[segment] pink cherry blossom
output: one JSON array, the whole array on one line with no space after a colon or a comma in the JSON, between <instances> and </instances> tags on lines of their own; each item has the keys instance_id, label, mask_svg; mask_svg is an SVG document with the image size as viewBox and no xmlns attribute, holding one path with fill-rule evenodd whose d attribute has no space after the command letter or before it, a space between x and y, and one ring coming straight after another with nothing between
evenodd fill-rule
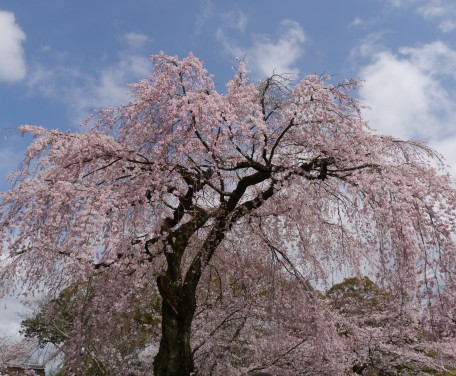
<instances>
[{"instance_id":1,"label":"pink cherry blossom","mask_svg":"<svg viewBox=\"0 0 456 376\"><path fill-rule=\"evenodd\" d=\"M88 121L92 128L86 133L64 132L27 125L19 128L34 137L9 191L1 194L0 231L3 241L0 287L3 294L13 293L17 283L55 297L66 287L76 284L87 287L87 295L76 309L75 323L61 349L65 355L65 368L82 375L81 352L118 374L152 374L150 363L145 373L133 371L136 363L109 339L123 336L119 317L133 319L135 309L146 310L155 295L161 295L161 333L154 344L158 351L153 361L154 375L239 375L262 371L286 375L349 375L358 360L375 338L376 349L418 362L419 352L379 337L409 338L396 326L389 331L355 324L314 291L330 287L332 279L368 274L392 298L383 317L415 316L411 323L427 333L429 349L441 340L443 349L454 345L455 323L455 261L456 192L438 154L421 142L401 140L373 133L360 114L361 105L352 94L358 83L350 80L333 85L318 76L309 76L294 86L275 75L256 84L249 81L247 68L242 64L221 93L199 59L191 55L182 59L161 54L152 57L154 68L150 77L130 86L133 99L127 106L99 110ZM349 336L340 331L345 324ZM96 292L88 288L93 282Z\"/></svg>"}]
</instances>

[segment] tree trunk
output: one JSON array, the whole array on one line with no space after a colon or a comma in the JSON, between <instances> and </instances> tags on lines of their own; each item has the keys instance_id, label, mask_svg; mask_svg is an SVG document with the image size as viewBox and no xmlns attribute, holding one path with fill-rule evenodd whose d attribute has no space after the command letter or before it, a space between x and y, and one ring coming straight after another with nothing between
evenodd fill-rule
<instances>
[{"instance_id":1,"label":"tree trunk","mask_svg":"<svg viewBox=\"0 0 456 376\"><path fill-rule=\"evenodd\" d=\"M190 376L194 370L194 365L190 342L191 330L191 326L195 310L195 296L191 292L168 283L168 279L159 277L158 281L159 291L163 298L162 305L162 336L160 342L159 351L154 360L154 376ZM189 294L194 296L185 296Z\"/></svg>"}]
</instances>

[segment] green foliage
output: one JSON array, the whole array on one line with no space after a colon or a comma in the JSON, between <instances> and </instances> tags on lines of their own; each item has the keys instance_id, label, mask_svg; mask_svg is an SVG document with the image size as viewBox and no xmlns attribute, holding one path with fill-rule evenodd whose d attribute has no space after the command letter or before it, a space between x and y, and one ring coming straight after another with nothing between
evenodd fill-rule
<instances>
[{"instance_id":1,"label":"green foliage","mask_svg":"<svg viewBox=\"0 0 456 376\"><path fill-rule=\"evenodd\" d=\"M47 345L45 344L51 343L56 345L63 342L66 337L61 332L56 330L48 324L48 322L43 313L39 312L34 316L30 318L23 320L20 325L21 325L22 329L20 330L20 334L27 338L34 338L38 340L40 346L43 347Z\"/></svg>"},{"instance_id":2,"label":"green foliage","mask_svg":"<svg viewBox=\"0 0 456 376\"><path fill-rule=\"evenodd\" d=\"M366 276L361 278L355 277L347 278L342 282L334 285L329 289L328 294L330 296L337 292L341 292L346 294L359 295L377 291L380 290L376 286L374 282Z\"/></svg>"},{"instance_id":3,"label":"green foliage","mask_svg":"<svg viewBox=\"0 0 456 376\"><path fill-rule=\"evenodd\" d=\"M86 282L78 282L61 291L57 298L49 300L39 306L38 310L33 316L23 320L21 324L21 333L26 337L38 340L39 346L44 347L48 344L58 345L63 343L67 340L80 313L81 306L85 300L97 299L97 294L100 294L100 285L94 284L89 286ZM161 308L162 298L157 294L146 294L140 298L149 298L149 304L145 307L140 308L139 302L132 298L130 311L121 312L114 316L112 340L116 342L116 350L124 357L147 346L152 337L156 336L161 322L159 313ZM91 354L85 353L82 357L81 364L84 368L82 374L86 376L94 376L109 375L102 362L96 358L96 350L99 343L93 342ZM66 376L65 370L61 369L56 372L55 376ZM98 328L103 332L103 328Z\"/></svg>"},{"instance_id":4,"label":"green foliage","mask_svg":"<svg viewBox=\"0 0 456 376\"><path fill-rule=\"evenodd\" d=\"M328 291L326 295L332 302L332 305L337 309L343 313L353 315L365 315L365 320L369 320L368 314L375 311L380 312L384 310L389 296L388 292L382 289L366 276L361 278L357 277L346 278L343 282L333 285Z\"/></svg>"},{"instance_id":5,"label":"green foliage","mask_svg":"<svg viewBox=\"0 0 456 376\"><path fill-rule=\"evenodd\" d=\"M56 345L64 342L67 338L67 334L71 329L74 319L75 310L73 305L78 303L81 286L76 284L61 291L58 297L42 304L37 313L33 316L23 320L20 324L22 328L20 332L24 337L37 339L41 347L45 346L49 343Z\"/></svg>"}]
</instances>

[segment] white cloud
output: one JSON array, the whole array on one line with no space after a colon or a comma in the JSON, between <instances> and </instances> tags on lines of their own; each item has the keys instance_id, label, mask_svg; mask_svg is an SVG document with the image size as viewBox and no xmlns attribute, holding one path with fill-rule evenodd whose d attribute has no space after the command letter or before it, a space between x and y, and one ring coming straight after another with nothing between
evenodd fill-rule
<instances>
[{"instance_id":1,"label":"white cloud","mask_svg":"<svg viewBox=\"0 0 456 376\"><path fill-rule=\"evenodd\" d=\"M418 47L401 48L398 55L387 51L379 51L372 56L372 61L360 70L360 78L366 81L360 92L361 99L373 109L365 114L371 122L373 127L382 132L405 138L437 139L453 132L452 118L456 110L450 99L452 95L446 87L445 82L449 79L456 79L456 51L451 50L445 43L439 41Z\"/></svg>"},{"instance_id":2,"label":"white cloud","mask_svg":"<svg viewBox=\"0 0 456 376\"><path fill-rule=\"evenodd\" d=\"M129 97L127 84L131 83L140 79L147 77L150 72L150 60L144 57L137 55L124 54L115 66L105 68L101 73L100 78L91 87L92 96L91 100L94 106L104 106L113 105L128 101Z\"/></svg>"},{"instance_id":3,"label":"white cloud","mask_svg":"<svg viewBox=\"0 0 456 376\"><path fill-rule=\"evenodd\" d=\"M133 48L137 49L142 47L150 40L148 36L144 34L140 33L131 32L126 34L123 38L128 45Z\"/></svg>"},{"instance_id":4,"label":"white cloud","mask_svg":"<svg viewBox=\"0 0 456 376\"><path fill-rule=\"evenodd\" d=\"M225 49L230 53L238 57L246 56L250 68L256 76L264 77L269 76L274 73L285 74L298 74L299 70L295 65L298 60L304 54L304 45L307 40L307 36L299 23L292 20L283 20L280 25L278 38L276 40L264 35L254 35L251 47L241 47L234 41L227 36L225 29L221 28L217 29L217 37L222 43Z\"/></svg>"},{"instance_id":5,"label":"white cloud","mask_svg":"<svg viewBox=\"0 0 456 376\"><path fill-rule=\"evenodd\" d=\"M21 337L19 335L20 325L21 319L20 314L24 314L27 310L16 298L11 297L7 297L0 300L0 315L2 319L0 321L0 337L6 337L12 340L17 340Z\"/></svg>"},{"instance_id":6,"label":"white cloud","mask_svg":"<svg viewBox=\"0 0 456 376\"><path fill-rule=\"evenodd\" d=\"M398 51L404 56L409 58L411 62L429 75L435 77L448 76L456 80L456 51L451 49L447 44L441 41L436 41L431 43L425 44L418 47L403 47Z\"/></svg>"},{"instance_id":7,"label":"white cloud","mask_svg":"<svg viewBox=\"0 0 456 376\"><path fill-rule=\"evenodd\" d=\"M25 76L26 72L26 66L24 58L24 51L21 43L25 40L26 36L20 27L16 22L14 13L0 10L0 81L12 83L22 80Z\"/></svg>"},{"instance_id":8,"label":"white cloud","mask_svg":"<svg viewBox=\"0 0 456 376\"><path fill-rule=\"evenodd\" d=\"M365 114L372 126L381 132L404 138L414 137L416 132L420 133L428 128L423 128L421 122L427 118L429 104L427 100L426 87L432 85L432 81L408 61L401 60L389 53L385 52L376 55L376 61L362 69L360 75L366 82L360 91L361 99L374 109Z\"/></svg>"},{"instance_id":9,"label":"white cloud","mask_svg":"<svg viewBox=\"0 0 456 376\"><path fill-rule=\"evenodd\" d=\"M439 151L444 157L446 161L450 167L450 172L453 177L456 177L456 135L452 135L454 136L438 140L430 141L430 146Z\"/></svg>"},{"instance_id":10,"label":"white cloud","mask_svg":"<svg viewBox=\"0 0 456 376\"><path fill-rule=\"evenodd\" d=\"M456 177L456 129L453 122L456 117L456 107L451 99L455 94L451 88L456 80L456 51L451 49L448 45L439 41L416 47L403 47L395 54L387 50L376 49L373 45L361 47L357 51L369 51L371 61L360 69L359 77L366 82L360 90L360 97L363 102L373 108L364 114L372 126L380 132L402 138L412 138L425 140L443 154L453 167L453 171Z\"/></svg>"}]
</instances>

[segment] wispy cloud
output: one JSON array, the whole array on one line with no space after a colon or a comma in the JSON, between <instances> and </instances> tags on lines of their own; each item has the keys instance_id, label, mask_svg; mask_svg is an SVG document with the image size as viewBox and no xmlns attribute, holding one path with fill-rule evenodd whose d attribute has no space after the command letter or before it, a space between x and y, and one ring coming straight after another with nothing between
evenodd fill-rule
<instances>
[{"instance_id":1,"label":"wispy cloud","mask_svg":"<svg viewBox=\"0 0 456 376\"><path fill-rule=\"evenodd\" d=\"M366 17L368 18L360 17L355 17L348 25L349 28L354 28L367 29L371 28L377 24L382 21L382 17L383 16L379 15L375 17Z\"/></svg>"},{"instance_id":2,"label":"wispy cloud","mask_svg":"<svg viewBox=\"0 0 456 376\"><path fill-rule=\"evenodd\" d=\"M351 27L358 27L364 25L365 21L361 18L359 17L355 17L355 19L353 19L353 21L348 25Z\"/></svg>"},{"instance_id":3,"label":"wispy cloud","mask_svg":"<svg viewBox=\"0 0 456 376\"><path fill-rule=\"evenodd\" d=\"M14 13L0 10L0 81L11 83L22 80L26 74L26 66L24 56L24 50L22 44L26 37L20 26L16 22Z\"/></svg>"},{"instance_id":4,"label":"wispy cloud","mask_svg":"<svg viewBox=\"0 0 456 376\"><path fill-rule=\"evenodd\" d=\"M232 11L221 15L224 22L224 24L223 28L226 29L231 29L244 33L248 23L248 18L246 14L244 12L240 11Z\"/></svg>"},{"instance_id":5,"label":"wispy cloud","mask_svg":"<svg viewBox=\"0 0 456 376\"><path fill-rule=\"evenodd\" d=\"M448 33L454 31L456 28L456 5L454 0L389 0L389 3L395 8L412 8L425 19L436 23L439 29L444 33Z\"/></svg>"},{"instance_id":6,"label":"wispy cloud","mask_svg":"<svg viewBox=\"0 0 456 376\"><path fill-rule=\"evenodd\" d=\"M443 33L448 33L456 29L456 5L453 0L452 2L437 0L426 0L422 5L418 7L417 12L422 15L426 19L432 21L437 22L439 28Z\"/></svg>"},{"instance_id":7,"label":"wispy cloud","mask_svg":"<svg viewBox=\"0 0 456 376\"><path fill-rule=\"evenodd\" d=\"M214 14L215 6L212 0L206 0L201 3L198 13L197 11L197 13L195 25L195 32L198 36L200 34L205 24L212 16Z\"/></svg>"},{"instance_id":8,"label":"wispy cloud","mask_svg":"<svg viewBox=\"0 0 456 376\"><path fill-rule=\"evenodd\" d=\"M420 0L388 0L388 1L393 7L400 8L405 7L411 5L415 3Z\"/></svg>"},{"instance_id":9,"label":"wispy cloud","mask_svg":"<svg viewBox=\"0 0 456 376\"><path fill-rule=\"evenodd\" d=\"M109 65L105 65L93 74L85 73L77 66L70 66L62 62L52 65L47 65L36 63L31 66L28 82L30 95L42 95L62 102L68 110L76 126L92 109L126 103L130 100L128 85L148 76L150 72L151 64L149 58L139 54L130 49L119 53L117 62ZM129 41L129 46L136 48L139 44L148 42L148 38L142 34L130 33L125 35L123 39Z\"/></svg>"},{"instance_id":10,"label":"wispy cloud","mask_svg":"<svg viewBox=\"0 0 456 376\"><path fill-rule=\"evenodd\" d=\"M127 43L127 45L135 49L138 49L143 47L146 43L150 41L149 37L146 35L141 33L131 32L129 33L128 33L123 36L123 40Z\"/></svg>"},{"instance_id":11,"label":"wispy cloud","mask_svg":"<svg viewBox=\"0 0 456 376\"><path fill-rule=\"evenodd\" d=\"M285 74L298 74L299 70L296 65L297 61L304 55L304 46L308 39L303 29L299 23L292 20L286 19L281 22L279 28L278 37L276 38L261 34L254 35L250 46L240 46L235 39L229 35L230 28L223 27L218 28L216 36L227 52L234 56L241 57L245 56L255 76L261 77L268 76L274 73ZM238 25L238 29L242 29L243 24Z\"/></svg>"}]
</instances>

